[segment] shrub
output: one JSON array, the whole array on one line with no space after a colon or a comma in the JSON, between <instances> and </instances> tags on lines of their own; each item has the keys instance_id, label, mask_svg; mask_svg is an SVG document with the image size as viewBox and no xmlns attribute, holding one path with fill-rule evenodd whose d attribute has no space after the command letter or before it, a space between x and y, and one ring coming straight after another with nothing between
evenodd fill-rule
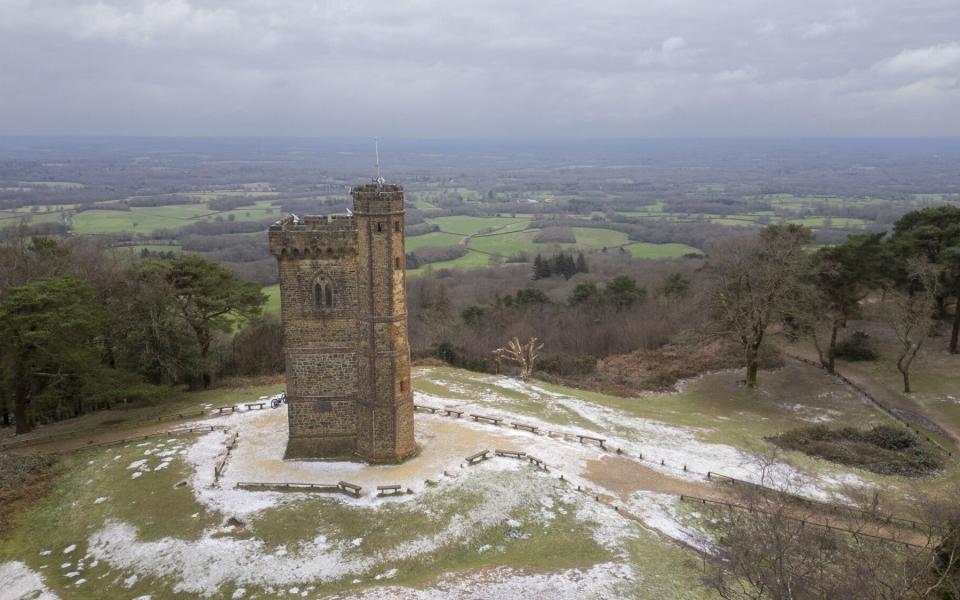
<instances>
[{"instance_id":1,"label":"shrub","mask_svg":"<svg viewBox=\"0 0 960 600\"><path fill-rule=\"evenodd\" d=\"M838 343L835 348L835 357L850 361L869 361L876 360L878 356L877 352L872 348L869 342L869 336L865 333L861 331L856 331L846 339Z\"/></svg>"},{"instance_id":2,"label":"shrub","mask_svg":"<svg viewBox=\"0 0 960 600\"><path fill-rule=\"evenodd\" d=\"M891 425L878 425L868 430L846 427L834 429L818 424L785 432L767 439L779 447L798 451L833 462L861 468L884 475L898 475L912 477L922 476L944 468L943 458L937 449L925 443L912 431Z\"/></svg>"},{"instance_id":3,"label":"shrub","mask_svg":"<svg viewBox=\"0 0 960 600\"><path fill-rule=\"evenodd\" d=\"M536 370L538 370L562 376L586 375L592 373L596 370L597 362L597 358L587 354L576 355L561 352L557 353L547 353L540 356L535 364Z\"/></svg>"},{"instance_id":4,"label":"shrub","mask_svg":"<svg viewBox=\"0 0 960 600\"><path fill-rule=\"evenodd\" d=\"M575 235L570 227L548 227L539 231L533 238L533 243L576 243Z\"/></svg>"}]
</instances>

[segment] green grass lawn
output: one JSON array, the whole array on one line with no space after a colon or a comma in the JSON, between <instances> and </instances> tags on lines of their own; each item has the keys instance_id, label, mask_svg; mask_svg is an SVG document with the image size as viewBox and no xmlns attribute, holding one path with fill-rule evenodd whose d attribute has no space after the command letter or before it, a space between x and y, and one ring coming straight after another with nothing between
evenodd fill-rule
<instances>
[{"instance_id":1,"label":"green grass lawn","mask_svg":"<svg viewBox=\"0 0 960 600\"><path fill-rule=\"evenodd\" d=\"M416 276L432 270L445 269L454 269L466 271L485 268L491 265L491 256L478 252L468 251L468 253L454 260L431 263L418 268L406 271L408 276Z\"/></svg>"},{"instance_id":2,"label":"green grass lawn","mask_svg":"<svg viewBox=\"0 0 960 600\"><path fill-rule=\"evenodd\" d=\"M447 246L456 245L460 243L464 236L462 235L438 232L433 232L417 236L409 236L405 237L405 248L406 252L411 252L419 248L434 246Z\"/></svg>"},{"instance_id":3,"label":"green grass lawn","mask_svg":"<svg viewBox=\"0 0 960 600\"><path fill-rule=\"evenodd\" d=\"M226 553L237 552L251 562L241 567L226 566L234 573L263 572L263 587L226 578L216 586L216 597L230 597L242 586L250 596L276 595L276 588L310 587L323 596L390 585L429 589L440 577L455 574L470 575L507 566L525 574L552 573L566 569L587 569L598 564L621 560L633 566L640 578L619 582L618 595L649 599L669 597L703 598L694 555L629 520L621 519L617 541L600 543L594 533L602 525L581 514L581 506L592 501L551 476L537 475L531 468L491 473L475 471L461 481L421 492L415 502L384 503L379 507L345 505L330 497L302 495L242 517L246 526L236 531L221 525L230 513L213 510L198 501L191 486L178 484L191 476L190 465L176 453L197 439L187 436L153 439L144 444L85 451L65 457L51 493L18 515L12 533L0 541L0 560L19 560L44 578L45 585L62 598L90 599L149 596L155 600L181 598L196 582L194 569L217 569L216 563L232 560L190 550L214 544ZM134 527L135 542L147 555L143 561L125 556L82 559L92 550L91 540L112 524ZM332 548L341 548L342 560L354 566L344 574L332 577L308 563L326 559ZM308 575L285 585L270 584L274 568L282 570L287 563L328 578L316 581ZM157 469L163 459L152 453L170 449L169 466ZM130 558L138 565L136 571L125 569L122 562ZM154 544L178 549L169 554L154 548ZM390 570L389 581L374 576ZM132 469L139 460L147 461L143 467Z\"/></svg>"},{"instance_id":4,"label":"green grass lawn","mask_svg":"<svg viewBox=\"0 0 960 600\"><path fill-rule=\"evenodd\" d=\"M651 259L678 258L688 254L702 254L702 252L696 248L684 244L674 243L657 244L642 242L635 242L624 247L636 258Z\"/></svg>"},{"instance_id":5,"label":"green grass lawn","mask_svg":"<svg viewBox=\"0 0 960 600\"><path fill-rule=\"evenodd\" d=\"M501 231L515 231L525 228L531 220L525 218L493 217L448 216L428 219L428 222L438 225L443 231L464 236L473 235L485 229L497 229Z\"/></svg>"},{"instance_id":6,"label":"green grass lawn","mask_svg":"<svg viewBox=\"0 0 960 600\"><path fill-rule=\"evenodd\" d=\"M143 207L132 207L129 211L89 210L75 214L72 218L73 230L79 234L149 233L159 229L178 229L193 222L218 219L242 221L259 220L274 216L279 219L281 215L281 209L271 204L271 199L257 199L252 205L228 211L212 211L206 201L198 203ZM225 194L193 194L197 199L218 197Z\"/></svg>"}]
</instances>

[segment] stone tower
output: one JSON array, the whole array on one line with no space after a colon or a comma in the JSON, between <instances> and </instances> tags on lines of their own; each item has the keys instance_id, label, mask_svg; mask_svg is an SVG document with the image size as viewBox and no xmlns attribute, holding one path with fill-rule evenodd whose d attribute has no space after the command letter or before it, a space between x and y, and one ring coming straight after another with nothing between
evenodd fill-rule
<instances>
[{"instance_id":1,"label":"stone tower","mask_svg":"<svg viewBox=\"0 0 960 600\"><path fill-rule=\"evenodd\" d=\"M401 185L370 184L353 188L354 216L286 218L271 226L269 234L271 251L278 261L285 348L289 431L286 458L341 458L358 457L373 463L398 462L414 453L413 398L410 382L410 354L407 336L404 253L404 195Z\"/></svg>"}]
</instances>

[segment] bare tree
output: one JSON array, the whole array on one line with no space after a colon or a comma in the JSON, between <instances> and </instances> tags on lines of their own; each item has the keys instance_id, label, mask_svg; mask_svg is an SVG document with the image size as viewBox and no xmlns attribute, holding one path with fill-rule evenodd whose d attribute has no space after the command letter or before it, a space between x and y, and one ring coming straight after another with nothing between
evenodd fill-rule
<instances>
[{"instance_id":1,"label":"bare tree","mask_svg":"<svg viewBox=\"0 0 960 600\"><path fill-rule=\"evenodd\" d=\"M758 488L743 487L733 503L706 508L715 527L717 561L709 567L704 582L723 598L731 600L825 600L835 598L865 598L881 600L940 600L960 598L960 540L957 529L960 512L948 496L919 503L919 517L927 532L891 526L877 510L878 498L868 499L860 511L844 511L840 516L796 500L791 493L774 493Z\"/></svg>"},{"instance_id":2,"label":"bare tree","mask_svg":"<svg viewBox=\"0 0 960 600\"><path fill-rule=\"evenodd\" d=\"M909 280L906 289L889 289L887 295L886 308L884 315L899 343L897 362L897 367L903 378L904 393L911 393L910 369L929 334L937 300L939 269L924 258L912 260L909 264Z\"/></svg>"},{"instance_id":3,"label":"bare tree","mask_svg":"<svg viewBox=\"0 0 960 600\"><path fill-rule=\"evenodd\" d=\"M810 260L803 248L813 239L808 229L794 225L768 227L756 237L730 240L717 245L711 253L707 268L706 309L711 319L713 333L734 340L743 350L746 369L746 386L756 388L760 349L769 326L783 317L796 298L810 268Z\"/></svg>"},{"instance_id":4,"label":"bare tree","mask_svg":"<svg viewBox=\"0 0 960 600\"><path fill-rule=\"evenodd\" d=\"M502 361L505 360L516 365L519 371L520 378L525 381L532 375L534 368L534 364L538 356L538 352L543 349L544 345L542 343L538 345L538 338L534 337L524 344L520 342L518 338L514 337L505 347L499 348L493 351L494 356L499 372L499 367Z\"/></svg>"}]
</instances>

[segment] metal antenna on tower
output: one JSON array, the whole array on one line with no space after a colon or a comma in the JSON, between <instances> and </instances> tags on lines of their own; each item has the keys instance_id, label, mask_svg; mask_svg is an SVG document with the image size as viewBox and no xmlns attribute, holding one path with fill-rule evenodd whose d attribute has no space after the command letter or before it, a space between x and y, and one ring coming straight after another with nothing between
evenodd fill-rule
<instances>
[{"instance_id":1,"label":"metal antenna on tower","mask_svg":"<svg viewBox=\"0 0 960 600\"><path fill-rule=\"evenodd\" d=\"M380 165L378 143L378 137L375 137L375 161L377 173L376 181L378 185L382 186L384 184L384 180L381 174L381 170Z\"/></svg>"}]
</instances>

